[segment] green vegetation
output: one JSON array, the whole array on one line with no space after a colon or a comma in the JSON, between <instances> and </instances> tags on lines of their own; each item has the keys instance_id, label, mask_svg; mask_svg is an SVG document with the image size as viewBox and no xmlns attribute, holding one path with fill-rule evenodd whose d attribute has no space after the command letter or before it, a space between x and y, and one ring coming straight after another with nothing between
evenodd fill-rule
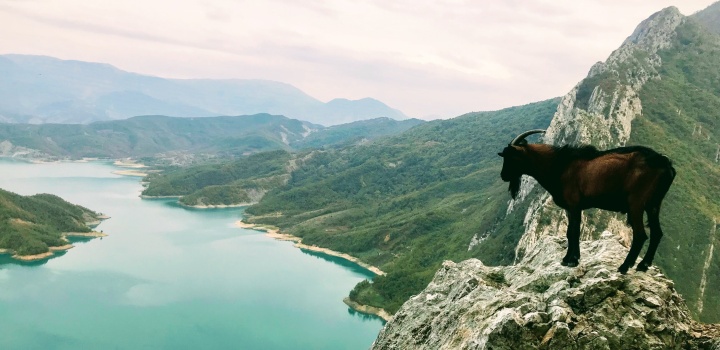
<instances>
[{"instance_id":1,"label":"green vegetation","mask_svg":"<svg viewBox=\"0 0 720 350\"><path fill-rule=\"evenodd\" d=\"M20 255L31 255L47 252L51 246L61 246L67 244L60 234L64 232L89 232L90 228L84 223L96 220L98 215L86 208L66 202L59 197L48 194L39 194L31 196L23 196L0 189L0 248L12 250Z\"/></svg>"},{"instance_id":2,"label":"green vegetation","mask_svg":"<svg viewBox=\"0 0 720 350\"><path fill-rule=\"evenodd\" d=\"M424 123L424 121L413 119L398 121L388 118L377 118L375 119L360 121L339 125L329 127L310 134L304 139L292 144L295 149L320 148L331 146L337 148L348 146L366 140L370 140L385 136L399 134L413 127Z\"/></svg>"},{"instance_id":3,"label":"green vegetation","mask_svg":"<svg viewBox=\"0 0 720 350\"><path fill-rule=\"evenodd\" d=\"M515 135L527 129L547 127L558 103L555 99L493 112L471 113L451 120L435 121L418 126L397 136L378 140L372 143L334 150L316 151L304 159L287 184L268 193L260 203L246 209L252 222L277 226L289 233L302 237L304 243L317 245L352 254L386 271L388 275L375 277L372 283L362 282L351 292L351 298L363 304L382 307L394 313L408 297L423 289L444 259L458 261L477 256L488 264L512 263L514 248L522 233L522 217L514 213L506 220L507 186L498 178L501 162L495 153ZM467 249L473 237L484 240L483 244Z\"/></svg>"},{"instance_id":4,"label":"green vegetation","mask_svg":"<svg viewBox=\"0 0 720 350\"><path fill-rule=\"evenodd\" d=\"M227 205L252 202L259 198L258 193L263 193L270 189L284 184L288 177L291 154L280 150L260 153L240 158L239 160L218 164L211 164L181 169L170 170L161 174L152 174L145 179L150 183L142 194L146 196L183 196L179 202L188 205Z\"/></svg>"},{"instance_id":5,"label":"green vegetation","mask_svg":"<svg viewBox=\"0 0 720 350\"><path fill-rule=\"evenodd\" d=\"M179 152L185 154L204 154L226 159L269 150L290 150L304 148L323 147L335 144L345 144L363 139L370 139L402 132L423 122L415 119L400 121L382 118L326 128L322 126L275 115L258 114L247 116L232 116L197 118L183 118L160 116L141 116L123 120L91 123L87 125L74 124L0 124L0 140L7 140L13 145L36 150L54 158L92 158L153 157L166 152Z\"/></svg>"},{"instance_id":6,"label":"green vegetation","mask_svg":"<svg viewBox=\"0 0 720 350\"><path fill-rule=\"evenodd\" d=\"M717 161L718 141L716 131L720 129L720 52L720 37L706 31L691 20L679 27L674 45L660 53L663 63L660 72L663 78L648 81L640 93L643 106L643 117L634 120L630 143L648 145L669 156L673 161L678 173L674 183L664 202L661 219L665 234L655 261L676 283L677 288L700 319L707 322L720 322L720 303L715 292L720 289L720 232L714 227L720 219L720 165ZM698 312L700 296L700 282L704 274L708 277L704 296L702 313ZM705 265L712 243L716 246L710 265L706 271Z\"/></svg>"},{"instance_id":7,"label":"green vegetation","mask_svg":"<svg viewBox=\"0 0 720 350\"><path fill-rule=\"evenodd\" d=\"M196 153L209 153L231 156L276 149L291 149L285 142L300 140L309 124L281 116L259 114L257 115L236 117L180 118L161 116L143 116L122 120L94 123L86 125L43 124L39 125L15 124L0 124L0 140L8 140L14 145L38 150L53 156L75 158L90 157L111 158L152 156L162 152L173 151L182 151Z\"/></svg>"}]
</instances>

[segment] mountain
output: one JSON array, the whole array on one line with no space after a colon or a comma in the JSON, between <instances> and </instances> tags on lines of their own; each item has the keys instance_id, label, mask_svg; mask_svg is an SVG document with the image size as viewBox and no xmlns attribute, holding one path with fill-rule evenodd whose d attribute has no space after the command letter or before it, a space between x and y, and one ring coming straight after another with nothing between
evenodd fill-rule
<instances>
[{"instance_id":1,"label":"mountain","mask_svg":"<svg viewBox=\"0 0 720 350\"><path fill-rule=\"evenodd\" d=\"M152 174L144 179L149 183L147 188L142 193L143 197L183 196L179 200L181 204L196 206L211 206L244 205L257 202L268 190L279 187L287 182L290 176L290 169L298 159L286 151L280 150L254 154L234 161L217 164L208 164L180 169L170 170L160 174Z\"/></svg>"},{"instance_id":2,"label":"mountain","mask_svg":"<svg viewBox=\"0 0 720 350\"><path fill-rule=\"evenodd\" d=\"M4 156L13 156L19 152L30 150L55 158L72 158L95 157L106 158L137 157L151 157L164 152L179 151L187 153L204 153L231 156L235 156L273 149L290 149L289 144L302 139L308 134L322 127L281 116L260 114L249 116L225 117L190 118L159 116L141 116L123 120L98 122L85 125L79 124L0 124L0 150Z\"/></svg>"},{"instance_id":3,"label":"mountain","mask_svg":"<svg viewBox=\"0 0 720 350\"><path fill-rule=\"evenodd\" d=\"M0 119L5 122L36 123L86 123L127 118L140 115L166 115L182 117L199 117L264 113L285 115L291 118L304 120L323 125L334 125L359 120L382 117L405 119L404 114L374 99L349 100L339 99L324 103L287 84L272 81L256 80L167 79L122 71L108 64L56 59L49 56L12 55L0 55Z\"/></svg>"},{"instance_id":4,"label":"mountain","mask_svg":"<svg viewBox=\"0 0 720 350\"><path fill-rule=\"evenodd\" d=\"M96 122L88 124L0 124L0 156L36 159L53 159L93 157L107 158L140 157L168 157L162 153L177 152L193 157L203 154L213 157L233 157L270 150L290 150L302 148L330 146L334 144L351 142L363 139L371 139L404 131L423 122L415 119L397 121L385 118L358 122L325 128L321 126L277 115L257 114L258 115L193 118L159 116L139 116L123 120Z\"/></svg>"},{"instance_id":5,"label":"mountain","mask_svg":"<svg viewBox=\"0 0 720 350\"><path fill-rule=\"evenodd\" d=\"M512 136L528 129L547 127L559 101L555 99L491 112L472 113L449 120L434 121L419 125L398 135L337 149L327 149L299 155L288 183L270 191L257 204L246 209L250 222L278 226L285 232L301 237L304 244L321 246L348 253L382 269L387 275L374 277L373 283L362 282L349 296L354 301L395 312L409 296L419 292L429 281L444 259L462 260L473 256L498 263L512 262L515 244L522 232L516 228L508 229L508 235L485 236L505 214L507 199L504 186L498 176L501 164L496 154L499 145L507 144ZM473 249L475 241L485 243Z\"/></svg>"},{"instance_id":6,"label":"mountain","mask_svg":"<svg viewBox=\"0 0 720 350\"><path fill-rule=\"evenodd\" d=\"M710 31L696 19L702 12L686 18L673 6L653 15L643 22L607 60L592 67L588 76L564 96L543 141L557 145L568 144L592 144L601 148L640 144L652 147L672 159L678 174L663 204L660 217L664 233L655 261L669 277L677 282L676 286L686 300L694 317L707 322L720 322L720 301L712 290L720 290L720 250L716 249L720 239L720 231L716 229L720 221L720 164L718 160L720 141L716 132L720 126L720 84L720 35ZM561 233L567 222L564 213L550 201L549 195L532 181L527 181L521 188L521 196L509 206L508 212L517 211L523 219L524 233L516 248L517 259L521 259L543 236ZM625 225L625 216L599 211L585 211L582 226L582 239L593 239L606 230L619 234L627 244L632 230Z\"/></svg>"},{"instance_id":7,"label":"mountain","mask_svg":"<svg viewBox=\"0 0 720 350\"><path fill-rule=\"evenodd\" d=\"M581 247L584 262L581 269L569 269L559 264L566 251L564 239L556 236L545 236L515 265L494 267L486 266L476 258L456 263L446 261L424 291L407 301L380 333L371 349L494 349L498 350L541 349L720 349L720 324L706 325L693 320L685 302L674 287L674 282L652 268L648 273L621 275L613 271L624 261L624 249L613 234L607 232L600 239L582 242Z\"/></svg>"},{"instance_id":8,"label":"mountain","mask_svg":"<svg viewBox=\"0 0 720 350\"><path fill-rule=\"evenodd\" d=\"M371 120L358 121L340 125L331 126L310 134L304 139L294 143L294 147L299 149L304 148L320 148L328 146L338 147L350 145L351 143L364 142L384 136L399 134L413 127L424 123L424 121L417 119L408 119L400 121L388 118L376 118Z\"/></svg>"},{"instance_id":9,"label":"mountain","mask_svg":"<svg viewBox=\"0 0 720 350\"><path fill-rule=\"evenodd\" d=\"M0 250L7 250L19 255L34 255L48 252L51 247L60 247L65 246L69 243L63 237L64 232L88 232L92 231L86 224L98 220L99 214L81 206L71 204L56 196L48 194L38 194L30 196L23 196L0 189Z\"/></svg>"},{"instance_id":10,"label":"mountain","mask_svg":"<svg viewBox=\"0 0 720 350\"><path fill-rule=\"evenodd\" d=\"M649 17L604 61L594 65L587 76L559 101L548 101L492 113L476 114L424 124L384 141L316 154L294 171L287 185L269 192L259 203L246 209L250 222L274 226L303 238L303 242L346 252L380 268L388 274L358 284L350 294L351 301L396 312L400 305L425 287L443 260L459 261L476 257L487 265L505 265L520 261L547 236L564 236L567 219L545 191L529 178L524 178L519 197L510 202L506 185L499 181L500 160L495 154L516 135L528 129L548 128L542 142L556 145L591 144L602 149L626 145L646 145L672 158L678 175L665 200L660 218L665 234L655 259L655 264L675 282L693 317L707 323L720 321L720 300L713 291L720 290L720 229L720 186L720 142L716 135L720 122L720 37L697 19L703 12L687 18L672 6ZM583 212L582 237L584 241L598 239L602 232L611 231L628 243L630 232L622 215L595 210Z\"/></svg>"},{"instance_id":11,"label":"mountain","mask_svg":"<svg viewBox=\"0 0 720 350\"><path fill-rule=\"evenodd\" d=\"M167 170L160 174L154 174L145 179L148 185L141 195L150 197L159 196L182 196L178 201L182 204L196 206L218 205L222 206L255 203L270 190L286 184L292 171L306 159L314 155L316 151L306 151L293 154L283 151L260 153L229 162L222 162ZM340 148L355 144L365 144L382 137L397 134L424 122L414 119L396 121L386 117L325 128L309 133L304 139L289 144L295 149Z\"/></svg>"},{"instance_id":12,"label":"mountain","mask_svg":"<svg viewBox=\"0 0 720 350\"><path fill-rule=\"evenodd\" d=\"M690 17L700 23L704 26L709 30L715 33L720 34L720 2L716 2L705 9L694 14Z\"/></svg>"}]
</instances>

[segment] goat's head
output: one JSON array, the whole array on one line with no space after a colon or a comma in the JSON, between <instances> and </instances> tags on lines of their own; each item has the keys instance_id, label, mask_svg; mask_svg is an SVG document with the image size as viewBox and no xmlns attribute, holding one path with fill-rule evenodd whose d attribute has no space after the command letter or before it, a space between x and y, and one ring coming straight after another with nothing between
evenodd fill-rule
<instances>
[{"instance_id":1,"label":"goat's head","mask_svg":"<svg viewBox=\"0 0 720 350\"><path fill-rule=\"evenodd\" d=\"M534 129L523 133L514 138L508 146L504 148L498 155L504 158L503 167L501 173L501 179L506 182L509 182L509 191L513 199L515 199L519 191L520 187L521 176L528 173L528 169L529 163L526 154L526 150L527 140L524 139L530 135L537 133L544 133L546 130L538 129Z\"/></svg>"}]
</instances>

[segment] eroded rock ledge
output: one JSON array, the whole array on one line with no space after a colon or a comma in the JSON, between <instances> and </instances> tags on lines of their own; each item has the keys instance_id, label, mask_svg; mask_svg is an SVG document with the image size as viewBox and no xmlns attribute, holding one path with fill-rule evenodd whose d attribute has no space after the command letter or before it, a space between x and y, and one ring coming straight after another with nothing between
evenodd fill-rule
<instances>
[{"instance_id":1,"label":"eroded rock ledge","mask_svg":"<svg viewBox=\"0 0 720 350\"><path fill-rule=\"evenodd\" d=\"M708 325L694 321L682 297L676 292L673 282L653 267L646 273L631 271L627 276L615 272L628 252L612 234L604 233L601 240L581 242L581 265L576 268L562 267L559 262L565 253L565 240L558 237L544 237L517 265L490 268L475 258L458 263L445 262L426 289L405 303L392 320L386 325L373 345L373 349L660 349L720 349L720 324Z\"/></svg>"}]
</instances>

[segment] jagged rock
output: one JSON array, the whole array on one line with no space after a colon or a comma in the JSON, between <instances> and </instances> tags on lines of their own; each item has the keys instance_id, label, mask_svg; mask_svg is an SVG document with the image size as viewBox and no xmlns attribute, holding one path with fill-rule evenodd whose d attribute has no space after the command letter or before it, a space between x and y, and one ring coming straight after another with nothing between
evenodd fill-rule
<instances>
[{"instance_id":1,"label":"jagged rock","mask_svg":"<svg viewBox=\"0 0 720 350\"><path fill-rule=\"evenodd\" d=\"M606 232L600 240L581 242L581 265L574 269L559 265L566 248L564 239L553 236L543 237L520 262L512 266L490 267L475 258L458 263L445 262L426 289L406 302L380 333L372 348L377 349L669 349L720 349L720 325L703 325L692 320L684 301L676 291L673 283L654 267L646 273L638 272L622 275L615 271L623 261L627 251L612 234Z\"/></svg>"},{"instance_id":2,"label":"jagged rock","mask_svg":"<svg viewBox=\"0 0 720 350\"><path fill-rule=\"evenodd\" d=\"M563 97L543 139L544 143L561 146L567 144L591 144L601 149L625 146L630 137L632 121L642 114L642 103L638 93L647 81L659 78L658 68L662 65L658 50L668 47L676 35L676 28L687 19L674 7L668 7L654 14L639 24L633 33L603 62L598 62L591 68L587 78L579 83ZM547 191L537 189L535 181L523 181L518 198L509 202L508 213L524 201L530 201L524 220L525 232L516 247L517 260L544 236L557 232L564 234L567 224L564 211L555 205ZM624 238L625 243L630 241L631 229L624 224L625 220L623 215L600 211L592 215L600 226L589 222L587 212L582 216L581 237L589 240L605 230L610 230ZM578 101L578 92L585 83L592 88L592 93L586 102ZM593 85L592 78L605 74L616 78L604 80L613 82L605 86Z\"/></svg>"}]
</instances>

